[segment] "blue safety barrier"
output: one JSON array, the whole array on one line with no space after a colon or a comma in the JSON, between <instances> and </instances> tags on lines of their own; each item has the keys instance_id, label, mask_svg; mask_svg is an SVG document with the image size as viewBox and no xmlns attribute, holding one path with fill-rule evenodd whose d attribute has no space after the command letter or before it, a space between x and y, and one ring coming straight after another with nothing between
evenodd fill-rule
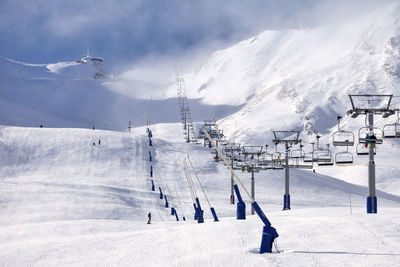
<instances>
[{"instance_id":1,"label":"blue safety barrier","mask_svg":"<svg viewBox=\"0 0 400 267\"><path fill-rule=\"evenodd\" d=\"M276 238L279 236L275 228L270 226L264 226L263 228L262 239L260 249L260 254L268 252L269 253L273 252L272 251L272 246L275 238Z\"/></svg>"},{"instance_id":2,"label":"blue safety barrier","mask_svg":"<svg viewBox=\"0 0 400 267\"><path fill-rule=\"evenodd\" d=\"M204 221L204 215L203 217L204 212L201 208L200 202L198 197L197 196L195 200L196 200L197 207L198 217L197 219L198 223L203 223Z\"/></svg>"},{"instance_id":3,"label":"blue safety barrier","mask_svg":"<svg viewBox=\"0 0 400 267\"><path fill-rule=\"evenodd\" d=\"M155 187L154 182L155 181L151 180L152 186L152 191L155 191Z\"/></svg>"},{"instance_id":4,"label":"blue safety barrier","mask_svg":"<svg viewBox=\"0 0 400 267\"><path fill-rule=\"evenodd\" d=\"M263 230L262 239L260 250L260 253L264 253L267 252L271 253L272 251L272 245L274 241L274 239L278 237L279 236L275 228L271 226L271 223L261 209L256 201L255 201L251 204L254 210L257 214L264 224Z\"/></svg>"},{"instance_id":5,"label":"blue safety barrier","mask_svg":"<svg viewBox=\"0 0 400 267\"><path fill-rule=\"evenodd\" d=\"M214 208L212 206L210 209L214 219L214 221L219 221L216 213Z\"/></svg>"},{"instance_id":6,"label":"blue safety barrier","mask_svg":"<svg viewBox=\"0 0 400 267\"><path fill-rule=\"evenodd\" d=\"M150 151L148 152L149 154L149 160L151 163L152 159L152 156Z\"/></svg>"},{"instance_id":7,"label":"blue safety barrier","mask_svg":"<svg viewBox=\"0 0 400 267\"><path fill-rule=\"evenodd\" d=\"M163 199L163 193L161 187L159 187L160 195L160 199Z\"/></svg>"},{"instance_id":8,"label":"blue safety barrier","mask_svg":"<svg viewBox=\"0 0 400 267\"><path fill-rule=\"evenodd\" d=\"M198 211L198 221L197 219L198 223L204 223L204 211L200 209Z\"/></svg>"},{"instance_id":9,"label":"blue safety barrier","mask_svg":"<svg viewBox=\"0 0 400 267\"><path fill-rule=\"evenodd\" d=\"M168 196L164 195L165 203L165 207L168 208L169 207L169 203L167 199L167 197Z\"/></svg>"},{"instance_id":10,"label":"blue safety barrier","mask_svg":"<svg viewBox=\"0 0 400 267\"><path fill-rule=\"evenodd\" d=\"M368 196L367 199L367 213L377 213L377 198L375 195L374 197Z\"/></svg>"},{"instance_id":11,"label":"blue safety barrier","mask_svg":"<svg viewBox=\"0 0 400 267\"><path fill-rule=\"evenodd\" d=\"M194 211L195 211L194 216L194 220L197 220L198 218L198 210L195 203L193 203Z\"/></svg>"},{"instance_id":12,"label":"blue safety barrier","mask_svg":"<svg viewBox=\"0 0 400 267\"><path fill-rule=\"evenodd\" d=\"M150 177L153 177L153 166L150 166Z\"/></svg>"},{"instance_id":13,"label":"blue safety barrier","mask_svg":"<svg viewBox=\"0 0 400 267\"><path fill-rule=\"evenodd\" d=\"M263 212L256 201L255 201L251 204L254 210L263 222L265 226L271 226L271 224L264 213Z\"/></svg>"},{"instance_id":14,"label":"blue safety barrier","mask_svg":"<svg viewBox=\"0 0 400 267\"><path fill-rule=\"evenodd\" d=\"M246 218L246 206L242 199L239 189L236 183L234 186L235 193L236 191L237 201L237 219L240 220L245 220Z\"/></svg>"}]
</instances>

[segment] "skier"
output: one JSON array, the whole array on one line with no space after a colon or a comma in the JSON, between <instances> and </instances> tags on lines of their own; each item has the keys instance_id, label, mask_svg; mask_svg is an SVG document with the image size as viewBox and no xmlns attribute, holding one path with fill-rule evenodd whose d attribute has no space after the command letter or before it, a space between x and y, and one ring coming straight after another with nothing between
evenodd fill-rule
<instances>
[{"instance_id":1,"label":"skier","mask_svg":"<svg viewBox=\"0 0 400 267\"><path fill-rule=\"evenodd\" d=\"M375 140L377 139L375 135L373 134L371 135L367 134L365 139L367 139L365 144L363 145L366 147L368 147L368 144L370 144L370 147L375 147ZM372 140L367 140L369 139L374 139Z\"/></svg>"},{"instance_id":2,"label":"skier","mask_svg":"<svg viewBox=\"0 0 400 267\"><path fill-rule=\"evenodd\" d=\"M148 216L148 220L147 224L151 224L151 214L149 211Z\"/></svg>"}]
</instances>

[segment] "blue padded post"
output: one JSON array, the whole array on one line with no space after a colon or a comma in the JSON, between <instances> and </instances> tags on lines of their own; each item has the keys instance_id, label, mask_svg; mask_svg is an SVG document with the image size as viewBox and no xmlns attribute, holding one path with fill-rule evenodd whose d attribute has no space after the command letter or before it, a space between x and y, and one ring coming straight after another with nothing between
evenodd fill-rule
<instances>
[{"instance_id":1,"label":"blue padded post","mask_svg":"<svg viewBox=\"0 0 400 267\"><path fill-rule=\"evenodd\" d=\"M279 236L275 228L274 228L270 226L264 226L263 228L262 239L260 249L260 254L268 252L269 253L273 252L272 251L272 246L275 238L276 238Z\"/></svg>"},{"instance_id":2,"label":"blue padded post","mask_svg":"<svg viewBox=\"0 0 400 267\"><path fill-rule=\"evenodd\" d=\"M197 208L198 218L197 217L198 223L202 223L204 222L204 218L203 216L204 212L201 208L200 202L198 197L196 197Z\"/></svg>"},{"instance_id":3,"label":"blue padded post","mask_svg":"<svg viewBox=\"0 0 400 267\"><path fill-rule=\"evenodd\" d=\"M151 180L152 186L152 191L155 191L155 187L154 182L155 181Z\"/></svg>"},{"instance_id":4,"label":"blue padded post","mask_svg":"<svg viewBox=\"0 0 400 267\"><path fill-rule=\"evenodd\" d=\"M152 159L152 156L150 151L148 152L149 154L149 160L151 163Z\"/></svg>"},{"instance_id":5,"label":"blue padded post","mask_svg":"<svg viewBox=\"0 0 400 267\"><path fill-rule=\"evenodd\" d=\"M238 221L239 220L245 220L246 218L246 206L244 202L238 202L237 205L237 209L236 213Z\"/></svg>"},{"instance_id":6,"label":"blue padded post","mask_svg":"<svg viewBox=\"0 0 400 267\"><path fill-rule=\"evenodd\" d=\"M367 199L367 213L377 213L377 198L375 195L374 197L368 196Z\"/></svg>"},{"instance_id":7,"label":"blue padded post","mask_svg":"<svg viewBox=\"0 0 400 267\"><path fill-rule=\"evenodd\" d=\"M199 214L198 219L198 223L204 223L204 218L203 214L204 216L204 211L200 209L198 211L198 216Z\"/></svg>"},{"instance_id":8,"label":"blue padded post","mask_svg":"<svg viewBox=\"0 0 400 267\"><path fill-rule=\"evenodd\" d=\"M283 210L288 210L292 209L290 207L290 194L286 195L284 195L284 205Z\"/></svg>"},{"instance_id":9,"label":"blue padded post","mask_svg":"<svg viewBox=\"0 0 400 267\"><path fill-rule=\"evenodd\" d=\"M264 225L270 227L271 225L270 221L268 220L266 216L261 209L256 201L255 201L251 204L253 208L262 221L263 221Z\"/></svg>"},{"instance_id":10,"label":"blue padded post","mask_svg":"<svg viewBox=\"0 0 400 267\"><path fill-rule=\"evenodd\" d=\"M199 200L199 198L197 197L194 199L196 200L197 208L201 210L201 206Z\"/></svg>"},{"instance_id":11,"label":"blue padded post","mask_svg":"<svg viewBox=\"0 0 400 267\"><path fill-rule=\"evenodd\" d=\"M236 191L237 201L237 213L236 211L237 219L240 220L245 220L246 218L246 206L242 199L237 183L236 185L235 183L234 187L235 193Z\"/></svg>"},{"instance_id":12,"label":"blue padded post","mask_svg":"<svg viewBox=\"0 0 400 267\"><path fill-rule=\"evenodd\" d=\"M197 220L198 218L198 210L195 203L193 203L194 210L195 212L194 216L194 220Z\"/></svg>"},{"instance_id":13,"label":"blue padded post","mask_svg":"<svg viewBox=\"0 0 400 267\"><path fill-rule=\"evenodd\" d=\"M159 187L160 195L160 199L163 199L163 193L161 187Z\"/></svg>"},{"instance_id":14,"label":"blue padded post","mask_svg":"<svg viewBox=\"0 0 400 267\"><path fill-rule=\"evenodd\" d=\"M219 221L216 213L214 208L212 206L210 209L214 219L214 221Z\"/></svg>"},{"instance_id":15,"label":"blue padded post","mask_svg":"<svg viewBox=\"0 0 400 267\"><path fill-rule=\"evenodd\" d=\"M150 177L153 177L153 166L150 166Z\"/></svg>"},{"instance_id":16,"label":"blue padded post","mask_svg":"<svg viewBox=\"0 0 400 267\"><path fill-rule=\"evenodd\" d=\"M184 215L183 217L183 221L186 221L186 219Z\"/></svg>"},{"instance_id":17,"label":"blue padded post","mask_svg":"<svg viewBox=\"0 0 400 267\"><path fill-rule=\"evenodd\" d=\"M234 187L235 192L238 200L238 202L243 202L239 189L237 184L235 184Z\"/></svg>"},{"instance_id":18,"label":"blue padded post","mask_svg":"<svg viewBox=\"0 0 400 267\"><path fill-rule=\"evenodd\" d=\"M177 213L176 209L174 209L174 213L176 218L176 221L179 221L178 213Z\"/></svg>"},{"instance_id":19,"label":"blue padded post","mask_svg":"<svg viewBox=\"0 0 400 267\"><path fill-rule=\"evenodd\" d=\"M165 201L165 207L168 208L169 207L169 203L167 199L167 197L168 196L164 195Z\"/></svg>"},{"instance_id":20,"label":"blue padded post","mask_svg":"<svg viewBox=\"0 0 400 267\"><path fill-rule=\"evenodd\" d=\"M171 214L172 216L175 215L175 211L174 207L171 207Z\"/></svg>"}]
</instances>

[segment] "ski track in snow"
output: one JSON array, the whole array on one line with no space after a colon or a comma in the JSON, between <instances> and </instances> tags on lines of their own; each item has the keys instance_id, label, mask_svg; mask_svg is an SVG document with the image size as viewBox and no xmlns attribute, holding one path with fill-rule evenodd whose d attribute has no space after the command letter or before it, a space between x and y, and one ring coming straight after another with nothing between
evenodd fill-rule
<instances>
[{"instance_id":1,"label":"ski track in snow","mask_svg":"<svg viewBox=\"0 0 400 267\"><path fill-rule=\"evenodd\" d=\"M247 220L241 221L235 220L235 206L229 204L230 176L223 164L213 162L208 148L185 143L180 133L178 124L160 124L151 126L154 136L153 147L149 147L144 128L135 129L135 133L129 133L79 129L41 129L35 128L1 127L0 144L0 160L3 164L0 170L0 224L0 266L84 265L161 266L354 266L391 265L400 260L400 216L399 209L400 197L382 192L378 198L378 215L365 214L366 187L351 184L322 174L297 170L291 171L292 211L282 211L283 171L256 173L256 199L280 235L277 241L281 253L257 254L261 243L262 224L258 217L250 215L250 204L247 202ZM205 212L205 224L197 224L193 219L193 210L190 194L183 174L182 160L189 153L206 192L219 217L220 222L214 222L201 191L196 183L196 190ZM164 208L165 201L159 199L159 191L152 192L149 174L150 163L148 157L148 150L152 152L155 184L157 189L161 179L165 194L167 183L171 191L176 186L187 221L183 223L180 208L176 206L181 221L176 222L175 217L170 215L170 208ZM246 186L250 186L249 173L238 173ZM147 211L152 211L153 221L152 225L146 225ZM93 147L92 140L102 139L101 147ZM168 195L170 204L178 205L174 195ZM353 214L349 214L349 194L351 194Z\"/></svg>"}]
</instances>

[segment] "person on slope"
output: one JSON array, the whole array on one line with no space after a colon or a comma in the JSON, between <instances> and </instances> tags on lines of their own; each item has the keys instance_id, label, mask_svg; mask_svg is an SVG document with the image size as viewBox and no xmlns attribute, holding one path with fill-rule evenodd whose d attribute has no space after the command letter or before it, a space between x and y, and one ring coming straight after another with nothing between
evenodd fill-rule
<instances>
[{"instance_id":1,"label":"person on slope","mask_svg":"<svg viewBox=\"0 0 400 267\"><path fill-rule=\"evenodd\" d=\"M149 211L148 216L148 220L147 224L151 224L151 214Z\"/></svg>"}]
</instances>

